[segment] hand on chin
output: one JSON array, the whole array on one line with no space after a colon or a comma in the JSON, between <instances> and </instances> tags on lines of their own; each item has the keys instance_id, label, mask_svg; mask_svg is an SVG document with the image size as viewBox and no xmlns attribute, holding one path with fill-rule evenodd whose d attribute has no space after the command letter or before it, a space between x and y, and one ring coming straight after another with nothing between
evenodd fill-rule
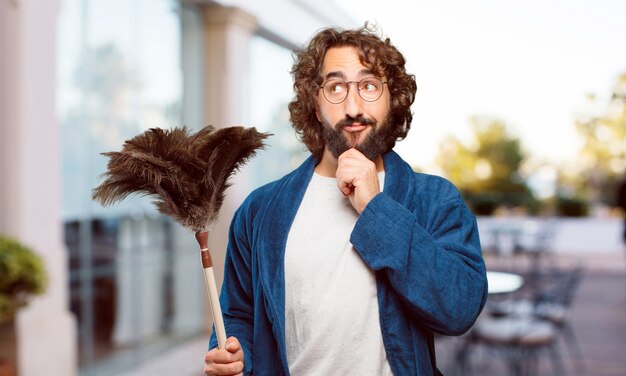
<instances>
[{"instance_id":1,"label":"hand on chin","mask_svg":"<svg viewBox=\"0 0 626 376\"><path fill-rule=\"evenodd\" d=\"M380 192L377 169L375 163L368 158L355 148L351 148L340 155L338 159L338 166L336 174L337 180L337 185L341 192L350 199L350 202L359 214L363 211L365 207L374 196Z\"/></svg>"}]
</instances>

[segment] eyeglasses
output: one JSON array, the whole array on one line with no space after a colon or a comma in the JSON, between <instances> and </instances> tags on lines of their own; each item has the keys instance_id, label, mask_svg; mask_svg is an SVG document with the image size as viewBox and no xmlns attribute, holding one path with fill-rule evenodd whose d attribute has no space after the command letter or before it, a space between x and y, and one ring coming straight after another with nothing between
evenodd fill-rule
<instances>
[{"instance_id":1,"label":"eyeglasses","mask_svg":"<svg viewBox=\"0 0 626 376\"><path fill-rule=\"evenodd\" d=\"M373 102L379 99L383 93L384 86L387 82L375 77L369 77L356 81L345 81L337 79L333 79L324 83L321 87L323 94L327 101L333 104L337 104L341 103L346 99L349 92L351 83L355 83L360 97L365 101L369 102Z\"/></svg>"}]
</instances>

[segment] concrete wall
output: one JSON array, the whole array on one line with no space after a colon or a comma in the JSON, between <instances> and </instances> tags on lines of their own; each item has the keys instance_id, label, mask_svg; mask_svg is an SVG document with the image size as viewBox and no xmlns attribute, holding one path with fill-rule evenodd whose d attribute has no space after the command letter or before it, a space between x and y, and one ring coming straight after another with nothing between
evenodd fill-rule
<instances>
[{"instance_id":1,"label":"concrete wall","mask_svg":"<svg viewBox=\"0 0 626 376\"><path fill-rule=\"evenodd\" d=\"M0 233L14 237L41 255L44 260L49 277L49 283L45 294L32 300L28 307L21 310L16 319L18 342L18 373L23 376L54 375L74 375L77 371L75 322L68 310L67 261L62 235L60 186L61 182L59 139L60 132L56 117L56 21L59 5L57 0L6 0L0 2L0 114L0 176L2 189L0 193Z\"/></svg>"}]
</instances>

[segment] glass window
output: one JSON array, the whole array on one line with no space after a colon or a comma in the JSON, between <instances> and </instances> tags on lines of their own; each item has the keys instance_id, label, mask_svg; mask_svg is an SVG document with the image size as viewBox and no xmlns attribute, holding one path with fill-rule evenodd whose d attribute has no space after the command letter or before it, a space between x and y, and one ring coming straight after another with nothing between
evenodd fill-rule
<instances>
[{"instance_id":1,"label":"glass window","mask_svg":"<svg viewBox=\"0 0 626 376\"><path fill-rule=\"evenodd\" d=\"M124 0L62 0L59 20L58 73L58 112L62 129L63 209L65 239L69 254L70 284L70 306L78 321L80 372L110 374L138 362L149 352L182 338L199 334L207 325L204 307L202 272L198 260L197 244L187 231L157 213L148 198L132 197L105 209L91 200L91 190L99 184L99 177L106 169L107 158L99 154L120 149L124 141L151 127L165 128L180 125L182 121L183 74L181 70L181 45L184 35L200 28L198 17L188 17L183 24L180 18L194 10L171 0L132 1Z\"/></svg>"},{"instance_id":2,"label":"glass window","mask_svg":"<svg viewBox=\"0 0 626 376\"><path fill-rule=\"evenodd\" d=\"M300 164L308 155L306 148L297 138L289 119L288 105L293 96L292 79L290 72L293 62L291 51L259 36L251 38L251 50L250 57L253 64L250 64L250 96L249 100L251 120L250 125L263 132L269 132L274 135L268 139L268 146L266 150L260 153L250 161L250 168L246 170L252 177L252 185L257 186L275 180L288 173Z\"/></svg>"}]
</instances>

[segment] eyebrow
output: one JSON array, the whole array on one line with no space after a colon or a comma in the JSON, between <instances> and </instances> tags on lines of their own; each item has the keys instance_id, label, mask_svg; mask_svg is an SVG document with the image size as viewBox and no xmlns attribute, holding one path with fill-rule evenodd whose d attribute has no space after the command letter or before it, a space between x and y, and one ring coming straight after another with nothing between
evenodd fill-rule
<instances>
[{"instance_id":1,"label":"eyebrow","mask_svg":"<svg viewBox=\"0 0 626 376\"><path fill-rule=\"evenodd\" d=\"M345 80L346 80L346 76L344 72L340 71L331 71L325 75L324 80L328 80L332 78L339 78ZM361 77L371 75L378 77L377 76L371 69L363 69L358 72L357 77Z\"/></svg>"}]
</instances>

